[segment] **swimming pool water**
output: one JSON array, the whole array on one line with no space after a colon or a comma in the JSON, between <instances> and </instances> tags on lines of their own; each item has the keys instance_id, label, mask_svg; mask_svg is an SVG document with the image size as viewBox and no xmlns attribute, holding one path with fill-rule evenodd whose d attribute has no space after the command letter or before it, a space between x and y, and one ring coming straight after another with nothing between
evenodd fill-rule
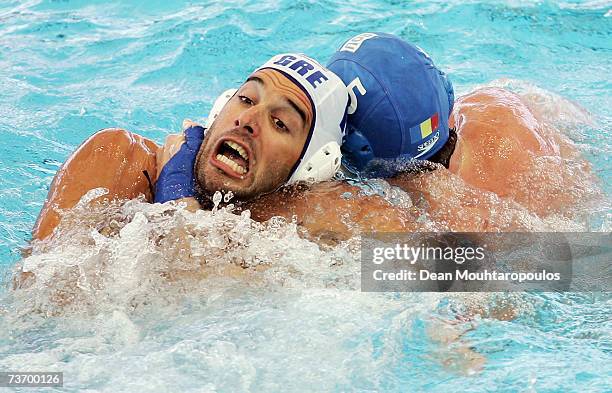
<instances>
[{"instance_id":1,"label":"swimming pool water","mask_svg":"<svg viewBox=\"0 0 612 393\"><path fill-rule=\"evenodd\" d=\"M612 1L362 1L171 1L0 1L0 270L3 276L20 257L56 169L85 138L104 127L122 127L161 142L167 133L178 132L185 117L202 121L218 93L240 84L249 72L278 51L302 51L324 63L347 38L364 31L391 32L420 45L452 79L458 96L480 85L495 84L534 94L558 125L577 144L594 167L606 194L611 196L612 108ZM289 227L284 229L296 244L288 266L299 267L305 283L273 281L271 288L255 284L211 281L218 286L207 292L201 288L175 307L173 301L133 313L111 307L122 302L108 301L90 317L29 318L12 326L2 309L14 311L4 288L0 289L0 369L22 367L54 367L64 371L67 390L76 391L85 386L104 391L175 391L171 384L190 391L422 391L490 391L495 386L506 386L506 391L605 391L610 389L610 298L606 295L526 295L520 301L526 311L517 321L505 322L485 318L468 336L477 352L487 354L485 369L471 376L439 366L439 347L423 336L429 320L451 308L443 295L364 294L354 291L354 270L326 274L326 258L348 258L338 250L318 253L311 244L301 243ZM609 231L612 209L603 205L596 229ZM332 286L342 276L349 284ZM129 242L111 246L128 249ZM300 258L314 266L305 268ZM275 238L267 231L263 239Z\"/></svg>"}]
</instances>

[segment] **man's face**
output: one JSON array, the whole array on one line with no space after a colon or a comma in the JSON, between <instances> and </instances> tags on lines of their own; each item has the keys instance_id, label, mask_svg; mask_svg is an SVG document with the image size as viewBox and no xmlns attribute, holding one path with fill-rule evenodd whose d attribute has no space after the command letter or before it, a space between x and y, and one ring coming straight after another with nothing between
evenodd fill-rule
<instances>
[{"instance_id":1,"label":"man's face","mask_svg":"<svg viewBox=\"0 0 612 393\"><path fill-rule=\"evenodd\" d=\"M239 199L249 199L274 190L285 182L302 152L313 117L310 101L302 90L279 72L269 69L264 69L253 74L223 108L208 132L197 157L195 171L197 182L207 192L211 193L218 190L232 191Z\"/></svg>"}]
</instances>

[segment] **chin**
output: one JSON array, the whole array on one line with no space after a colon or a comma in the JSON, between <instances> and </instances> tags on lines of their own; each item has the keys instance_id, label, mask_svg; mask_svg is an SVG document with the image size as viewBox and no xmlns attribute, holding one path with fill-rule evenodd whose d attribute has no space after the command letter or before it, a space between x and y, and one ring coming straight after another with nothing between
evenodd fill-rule
<instances>
[{"instance_id":1,"label":"chin","mask_svg":"<svg viewBox=\"0 0 612 393\"><path fill-rule=\"evenodd\" d=\"M221 191L225 192L230 191L239 199L249 199L253 197L255 193L253 190L253 186L252 182L238 181L218 172L219 171L215 168L210 167L205 170L204 188L205 192L212 195L217 191Z\"/></svg>"}]
</instances>

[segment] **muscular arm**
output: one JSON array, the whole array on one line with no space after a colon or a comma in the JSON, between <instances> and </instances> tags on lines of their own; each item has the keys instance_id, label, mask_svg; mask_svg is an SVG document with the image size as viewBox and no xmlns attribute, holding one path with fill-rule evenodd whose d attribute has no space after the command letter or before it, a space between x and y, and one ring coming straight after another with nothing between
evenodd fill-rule
<instances>
[{"instance_id":1,"label":"muscular arm","mask_svg":"<svg viewBox=\"0 0 612 393\"><path fill-rule=\"evenodd\" d=\"M299 225L307 231L309 235L324 242L334 242L340 240L345 240L366 231L374 231L387 232L416 230L418 225L416 221L419 213L414 209L407 209L394 206L379 196L365 196L359 188L340 182L324 182L308 186L290 187L283 190L263 196L247 204L246 208L251 210L252 218L258 221L265 221L274 216L280 216L290 220L295 216Z\"/></svg>"},{"instance_id":2,"label":"muscular arm","mask_svg":"<svg viewBox=\"0 0 612 393\"><path fill-rule=\"evenodd\" d=\"M156 157L158 146L151 140L121 129L106 129L98 132L85 141L69 158L62 166L55 176L46 200L32 232L33 239L43 239L50 235L59 223L61 218L57 209L67 209L73 207L87 191L96 188L103 187L109 190L108 194L102 197L112 199L132 199L143 193L148 200L152 199L148 182L143 174L143 170L147 171L151 177L151 181L155 182L157 175Z\"/></svg>"},{"instance_id":3,"label":"muscular arm","mask_svg":"<svg viewBox=\"0 0 612 393\"><path fill-rule=\"evenodd\" d=\"M434 231L468 232L513 231L527 230L531 224L522 220L525 215L524 210L515 204L501 201L490 192L483 192L467 185L459 178L445 169L440 169L433 172L416 175L412 174L404 174L392 179L386 179L389 183L404 190L411 199L413 206L403 207L394 205L378 195L365 196L360 188L341 182L326 182L300 188L289 188L261 197L244 206L251 210L251 217L258 221L265 221L274 216L281 216L291 221L295 216L298 224L312 237L323 242L331 242L347 239L365 232L395 232ZM495 214L496 208L503 208L506 213L502 216Z\"/></svg>"}]
</instances>

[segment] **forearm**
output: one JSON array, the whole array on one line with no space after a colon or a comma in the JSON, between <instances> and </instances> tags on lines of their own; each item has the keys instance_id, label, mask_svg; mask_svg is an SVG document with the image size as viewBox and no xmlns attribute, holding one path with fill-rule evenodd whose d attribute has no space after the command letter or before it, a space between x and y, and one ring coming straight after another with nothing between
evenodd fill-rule
<instances>
[{"instance_id":1,"label":"forearm","mask_svg":"<svg viewBox=\"0 0 612 393\"><path fill-rule=\"evenodd\" d=\"M359 188L342 182L323 182L311 186L307 189L299 191L297 189L284 192L278 192L264 196L250 203L246 207L251 210L252 218L258 221L265 221L275 216L280 216L290 220L297 217L297 223L312 237L327 243L345 240L365 232L393 232L414 230L416 226L416 218L411 210L394 206L384 199L378 196L363 196Z\"/></svg>"}]
</instances>

